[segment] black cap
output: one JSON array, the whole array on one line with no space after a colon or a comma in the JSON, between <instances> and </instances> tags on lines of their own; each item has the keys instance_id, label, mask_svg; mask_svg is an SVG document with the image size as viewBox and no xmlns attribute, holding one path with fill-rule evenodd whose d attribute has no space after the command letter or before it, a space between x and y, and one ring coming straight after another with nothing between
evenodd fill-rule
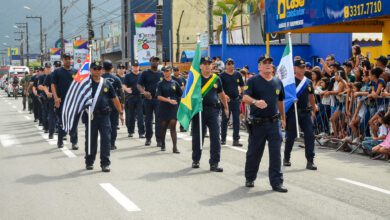
<instances>
[{"instance_id":1,"label":"black cap","mask_svg":"<svg viewBox=\"0 0 390 220\"><path fill-rule=\"evenodd\" d=\"M162 67L161 71L163 71L163 72L172 70L172 67L168 66L164 66L166 67Z\"/></svg>"},{"instance_id":2,"label":"black cap","mask_svg":"<svg viewBox=\"0 0 390 220\"><path fill-rule=\"evenodd\" d=\"M54 61L53 65L56 67L61 67L62 63L61 65L61 61Z\"/></svg>"},{"instance_id":3,"label":"black cap","mask_svg":"<svg viewBox=\"0 0 390 220\"><path fill-rule=\"evenodd\" d=\"M207 57L202 57L200 61L200 64L203 64L207 63L211 64L212 63L212 59L211 61L210 57L206 56Z\"/></svg>"},{"instance_id":4,"label":"black cap","mask_svg":"<svg viewBox=\"0 0 390 220\"><path fill-rule=\"evenodd\" d=\"M272 62L273 62L273 58L267 55L264 55L260 57L259 56L258 63L268 60Z\"/></svg>"},{"instance_id":5,"label":"black cap","mask_svg":"<svg viewBox=\"0 0 390 220\"><path fill-rule=\"evenodd\" d=\"M124 64L121 63L117 65L117 69L126 68Z\"/></svg>"},{"instance_id":6,"label":"black cap","mask_svg":"<svg viewBox=\"0 0 390 220\"><path fill-rule=\"evenodd\" d=\"M306 65L306 64L305 60L301 59L298 59L294 61L294 66L297 67L305 67Z\"/></svg>"},{"instance_id":7,"label":"black cap","mask_svg":"<svg viewBox=\"0 0 390 220\"><path fill-rule=\"evenodd\" d=\"M160 61L160 58L156 56L152 56L150 59L150 61L155 60Z\"/></svg>"},{"instance_id":8,"label":"black cap","mask_svg":"<svg viewBox=\"0 0 390 220\"><path fill-rule=\"evenodd\" d=\"M104 60L102 65L105 70L109 70L113 68L113 64L112 64L111 60Z\"/></svg>"},{"instance_id":9,"label":"black cap","mask_svg":"<svg viewBox=\"0 0 390 220\"><path fill-rule=\"evenodd\" d=\"M344 62L343 65L344 66L351 68L353 67L351 62Z\"/></svg>"},{"instance_id":10,"label":"black cap","mask_svg":"<svg viewBox=\"0 0 390 220\"><path fill-rule=\"evenodd\" d=\"M225 64L232 63L234 64L234 60L232 58L228 58L225 62Z\"/></svg>"},{"instance_id":11,"label":"black cap","mask_svg":"<svg viewBox=\"0 0 390 220\"><path fill-rule=\"evenodd\" d=\"M381 55L381 56L375 59L376 60L380 62L385 66L387 66L388 60L385 56Z\"/></svg>"},{"instance_id":12,"label":"black cap","mask_svg":"<svg viewBox=\"0 0 390 220\"><path fill-rule=\"evenodd\" d=\"M248 65L245 65L244 68L248 70L250 69Z\"/></svg>"},{"instance_id":13,"label":"black cap","mask_svg":"<svg viewBox=\"0 0 390 220\"><path fill-rule=\"evenodd\" d=\"M64 53L62 57L63 59L67 58L71 58L71 54L69 53Z\"/></svg>"},{"instance_id":14,"label":"black cap","mask_svg":"<svg viewBox=\"0 0 390 220\"><path fill-rule=\"evenodd\" d=\"M177 67L173 67L173 71L176 71L174 72L179 71L179 68Z\"/></svg>"},{"instance_id":15,"label":"black cap","mask_svg":"<svg viewBox=\"0 0 390 220\"><path fill-rule=\"evenodd\" d=\"M132 66L139 66L139 64L138 60L135 60L132 64Z\"/></svg>"},{"instance_id":16,"label":"black cap","mask_svg":"<svg viewBox=\"0 0 390 220\"><path fill-rule=\"evenodd\" d=\"M92 62L90 66L91 70L92 68L96 68L100 67L101 68L102 67L102 63L100 61L96 60Z\"/></svg>"},{"instance_id":17,"label":"black cap","mask_svg":"<svg viewBox=\"0 0 390 220\"><path fill-rule=\"evenodd\" d=\"M48 63L45 63L44 67L47 68L51 68L52 67L51 63L47 62Z\"/></svg>"}]
</instances>

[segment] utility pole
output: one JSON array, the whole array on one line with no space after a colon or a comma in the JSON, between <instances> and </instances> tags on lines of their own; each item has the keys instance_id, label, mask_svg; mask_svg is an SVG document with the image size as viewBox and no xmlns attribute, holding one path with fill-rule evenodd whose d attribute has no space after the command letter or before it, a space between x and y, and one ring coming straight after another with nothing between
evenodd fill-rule
<instances>
[{"instance_id":1,"label":"utility pole","mask_svg":"<svg viewBox=\"0 0 390 220\"><path fill-rule=\"evenodd\" d=\"M213 4L214 6L213 0L208 0L208 27L209 41L209 45L213 44L214 43L213 40L213 30L214 32L213 25Z\"/></svg>"},{"instance_id":2,"label":"utility pole","mask_svg":"<svg viewBox=\"0 0 390 220\"><path fill-rule=\"evenodd\" d=\"M176 53L176 62L179 62L180 60L180 30L183 14L184 16L184 11L183 9L179 20L179 22L178 27L176 33L177 44Z\"/></svg>"},{"instance_id":3,"label":"utility pole","mask_svg":"<svg viewBox=\"0 0 390 220\"><path fill-rule=\"evenodd\" d=\"M92 40L94 37L94 33L92 23L92 0L88 0L88 17L87 21L88 29L88 40L89 45L92 45Z\"/></svg>"},{"instance_id":4,"label":"utility pole","mask_svg":"<svg viewBox=\"0 0 390 220\"><path fill-rule=\"evenodd\" d=\"M40 52L41 50L40 54L41 66L43 66L43 38L42 23L42 16L26 16L27 19L39 19L40 21Z\"/></svg>"},{"instance_id":5,"label":"utility pole","mask_svg":"<svg viewBox=\"0 0 390 220\"><path fill-rule=\"evenodd\" d=\"M156 35L157 57L160 57L158 58L163 59L163 0L158 0L158 3L156 11L157 16L156 27Z\"/></svg>"},{"instance_id":6,"label":"utility pole","mask_svg":"<svg viewBox=\"0 0 390 220\"><path fill-rule=\"evenodd\" d=\"M101 30L101 39L103 42L104 38L104 32L103 34L104 29L103 29L106 24L105 22L100 26Z\"/></svg>"},{"instance_id":7,"label":"utility pole","mask_svg":"<svg viewBox=\"0 0 390 220\"><path fill-rule=\"evenodd\" d=\"M61 58L64 53L64 29L63 24L64 26L63 17L63 0L60 0L60 31L61 47Z\"/></svg>"},{"instance_id":8,"label":"utility pole","mask_svg":"<svg viewBox=\"0 0 390 220\"><path fill-rule=\"evenodd\" d=\"M24 49L24 42L23 44L24 38L24 32L20 30L21 31L15 32L13 33L18 34L20 34L20 39L15 39L15 41L20 41L20 55L21 65L24 66L24 52L23 47ZM11 52L11 56L12 58L12 54Z\"/></svg>"},{"instance_id":9,"label":"utility pole","mask_svg":"<svg viewBox=\"0 0 390 220\"><path fill-rule=\"evenodd\" d=\"M48 51L47 48L47 35L45 32L44 37L44 55L46 60L48 60L47 51Z\"/></svg>"},{"instance_id":10,"label":"utility pole","mask_svg":"<svg viewBox=\"0 0 390 220\"><path fill-rule=\"evenodd\" d=\"M19 27L17 28L25 28L26 38L26 42L27 56L26 54L27 61L27 65L28 67L30 63L29 62L29 40L28 27L28 23L26 22L24 23L17 23L15 24Z\"/></svg>"}]
</instances>

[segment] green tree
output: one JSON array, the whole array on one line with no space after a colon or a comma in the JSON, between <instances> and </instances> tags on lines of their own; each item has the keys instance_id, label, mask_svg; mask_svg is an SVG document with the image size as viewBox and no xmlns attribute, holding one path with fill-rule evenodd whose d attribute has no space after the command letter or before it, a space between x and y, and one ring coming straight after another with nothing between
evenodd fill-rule
<instances>
[{"instance_id":1,"label":"green tree","mask_svg":"<svg viewBox=\"0 0 390 220\"><path fill-rule=\"evenodd\" d=\"M232 32L236 26L236 17L243 13L242 12L242 11L236 1L237 0L221 0L216 3L216 7L213 11L213 15L221 17L225 14L227 17L227 22L226 26L230 41L233 42ZM222 29L222 24L217 27L217 38L219 42L219 37L221 33Z\"/></svg>"}]
</instances>

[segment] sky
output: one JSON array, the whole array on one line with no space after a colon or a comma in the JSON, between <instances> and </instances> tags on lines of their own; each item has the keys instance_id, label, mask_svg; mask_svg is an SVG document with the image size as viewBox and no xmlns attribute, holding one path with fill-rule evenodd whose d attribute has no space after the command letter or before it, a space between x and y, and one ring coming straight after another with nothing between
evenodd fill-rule
<instances>
[{"instance_id":1,"label":"sky","mask_svg":"<svg viewBox=\"0 0 390 220\"><path fill-rule=\"evenodd\" d=\"M8 47L20 47L20 42L13 39L20 38L20 34L14 34L19 30L14 27L15 23L21 23L28 22L29 30L29 43L30 53L40 53L40 40L39 19L26 19L26 16L42 16L43 26L43 30L47 35L47 48L54 47L54 43L59 39L60 33L60 0L0 0L2 7L0 7L0 49L4 49ZM87 24L88 0L63 0L63 7L65 8L64 23L64 37L68 40L79 35L87 39ZM121 22L121 0L92 0L93 8L92 14L95 37L100 37L101 24L115 22ZM108 27L107 24L104 28L105 37L107 35Z\"/></svg>"}]
</instances>

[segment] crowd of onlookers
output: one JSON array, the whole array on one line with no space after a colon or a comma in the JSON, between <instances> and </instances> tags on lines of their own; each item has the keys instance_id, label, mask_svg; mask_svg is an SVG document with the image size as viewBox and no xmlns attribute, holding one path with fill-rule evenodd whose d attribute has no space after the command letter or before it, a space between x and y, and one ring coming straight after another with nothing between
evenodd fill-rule
<instances>
[{"instance_id":1,"label":"crowd of onlookers","mask_svg":"<svg viewBox=\"0 0 390 220\"><path fill-rule=\"evenodd\" d=\"M316 102L318 111L313 119L316 135L322 145L327 141L335 142L344 145L343 150L348 151L359 148L374 158L389 157L390 153L390 109L390 64L387 57L381 56L371 60L363 56L359 45L353 45L352 50L353 56L349 59L343 62L338 62L336 57L332 55L327 56L325 60L321 58L318 59L319 66L313 66L308 61L306 64L306 77L312 80L315 93ZM218 56L213 59L213 68L216 74L222 72L224 68L224 64ZM247 65L239 70L245 81L252 76ZM241 113L245 114L245 104L241 109ZM300 59L299 55L293 59Z\"/></svg>"}]
</instances>

